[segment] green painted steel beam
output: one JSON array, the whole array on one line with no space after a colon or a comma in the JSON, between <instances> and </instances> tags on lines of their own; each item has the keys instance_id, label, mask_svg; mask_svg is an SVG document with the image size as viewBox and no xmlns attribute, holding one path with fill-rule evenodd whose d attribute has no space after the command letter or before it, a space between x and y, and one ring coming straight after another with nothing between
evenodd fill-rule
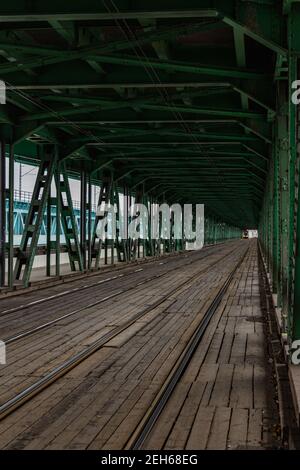
<instances>
[{"instance_id":1,"label":"green painted steel beam","mask_svg":"<svg viewBox=\"0 0 300 470\"><path fill-rule=\"evenodd\" d=\"M178 125L201 124L205 125L208 124L218 124L223 125L233 124L231 125L237 124L243 128L247 128L250 132L259 137L267 143L271 143L271 140L265 135L257 131L253 127L247 126L239 120L233 119L192 119L183 117L179 122L178 119L145 119L135 120L129 119L125 120L119 120L117 119L113 120L105 119L99 120L92 119L88 121L86 120L78 119L72 120L72 123L68 122L63 122L60 120L50 120L45 123L49 126L57 126L68 127L73 126L73 123L84 126L111 125L111 124L116 125L116 124L125 125L137 124L142 125L146 124L149 125L154 125L152 124L161 125L174 124Z\"/></svg>"},{"instance_id":2,"label":"green painted steel beam","mask_svg":"<svg viewBox=\"0 0 300 470\"><path fill-rule=\"evenodd\" d=\"M205 159L207 155L226 156L230 159L236 157L253 157L253 154L248 152L240 152L234 151L234 152L215 150L205 150L202 155L199 155L199 151L195 150L183 149L185 150L175 148L169 149L152 148L148 148L143 150L138 151L124 152L117 154L108 154L111 158L115 157L117 158L131 156L144 155L148 153L152 154L154 151L158 154L168 152L173 152L169 155L172 156L173 153L180 153L182 157L186 156L188 157L192 155L201 156Z\"/></svg>"},{"instance_id":3,"label":"green painted steel beam","mask_svg":"<svg viewBox=\"0 0 300 470\"><path fill-rule=\"evenodd\" d=\"M268 76L266 73L235 68L215 67L211 67L203 65L189 65L183 62L175 61L164 61L166 62L150 59L145 60L126 55L116 56L106 56L95 56L90 58L98 62L118 65L148 68L168 71L169 72L184 72L194 74L199 74L208 76L229 77L241 79L260 80L267 80ZM1 72L1 66L0 68L0 74Z\"/></svg>"},{"instance_id":4,"label":"green painted steel beam","mask_svg":"<svg viewBox=\"0 0 300 470\"><path fill-rule=\"evenodd\" d=\"M175 105L166 106L145 104L141 104L138 106L144 109L166 112L173 112L208 115L215 116L224 116L231 117L248 118L258 120L262 120L266 117L262 113L248 112L240 110L233 110L198 107L175 106ZM95 112L102 111L102 107L96 105L90 106L67 108L59 108L57 107L52 110L38 113L32 113L22 116L22 121L41 120L46 120L52 117L56 114L59 116L68 116L77 115Z\"/></svg>"},{"instance_id":5,"label":"green painted steel beam","mask_svg":"<svg viewBox=\"0 0 300 470\"><path fill-rule=\"evenodd\" d=\"M265 135L261 132L256 130L251 127L248 126L241 122L239 122L239 125L250 132L259 137L267 143L270 144L272 143L272 140Z\"/></svg>"},{"instance_id":6,"label":"green painted steel beam","mask_svg":"<svg viewBox=\"0 0 300 470\"><path fill-rule=\"evenodd\" d=\"M108 83L107 77L104 83L100 80L96 83L87 81L84 76L75 83L73 77L73 82L66 83L62 83L62 78L64 82L64 75L54 80L50 81L46 84L38 84L35 79L28 83L21 83L19 76L15 76L9 81L13 82L8 85L8 91L19 90L24 90L33 91L55 89L59 90L74 89L106 90L109 89L150 89L157 90L164 89L183 88L185 93L190 89L195 88L202 90L202 94L206 90L214 89L216 91L224 89L228 92L233 90L241 95L246 97L271 113L271 115L276 112L269 103L263 101L262 98L254 95L241 88L234 83L223 82L195 82L194 80L186 81L175 79L171 81L160 80L160 82L154 82L149 79L148 81L134 82L127 81L121 82L114 82ZM51 95L51 100L56 101L64 101L68 102L68 96L64 98L63 96ZM47 97L41 96L44 100ZM80 73L80 76L85 75Z\"/></svg>"},{"instance_id":7,"label":"green painted steel beam","mask_svg":"<svg viewBox=\"0 0 300 470\"><path fill-rule=\"evenodd\" d=\"M93 46L83 47L76 50L55 49L47 47L38 47L29 45L6 43L0 42L0 49L28 54L33 54L43 56L28 60L16 61L9 64L4 64L0 65L0 75L2 75L16 71L23 71L56 64L80 59L89 60L94 60L100 55L124 50L145 44L150 43L154 40L168 39L183 34L183 35L195 31L201 30L202 23L179 26L177 28L165 29L161 31L157 30L153 33L147 33L140 36L134 40L130 40L130 46L128 40L116 41L105 44L101 43L97 44L93 44ZM72 42L72 36L69 35L70 29L69 25L65 28L60 20L49 22L61 34L68 42Z\"/></svg>"},{"instance_id":8,"label":"green painted steel beam","mask_svg":"<svg viewBox=\"0 0 300 470\"><path fill-rule=\"evenodd\" d=\"M265 115L261 113L243 111L238 109L234 110L221 109L198 107L191 107L171 105L169 106L162 106L149 104L145 104L141 106L144 109L164 111L172 111L185 113L209 115L214 116L221 116L245 118L253 119L257 120L265 119Z\"/></svg>"},{"instance_id":9,"label":"green painted steel beam","mask_svg":"<svg viewBox=\"0 0 300 470\"><path fill-rule=\"evenodd\" d=\"M48 17L44 23L20 22L13 36L0 31L0 50L4 51L0 67L7 79L8 91L7 116L13 121L16 159L37 164L43 141L58 144L59 157L65 161L68 174L77 177L79 172L93 173L93 181L98 182L107 167L113 171L119 186L124 184L137 188L142 182L146 188L155 188L153 195L157 197L169 187L168 199L184 201L185 194L194 203L198 197L205 198L211 208L215 207L219 220L234 220L236 224L255 224L258 220L266 178L272 170L271 155L273 121L277 120L276 89L271 85L276 69L276 54L285 57L283 29L285 20L280 18L281 30L267 26L266 17L278 25L276 9L256 2L251 5L258 24L254 31L247 25L249 5L242 3L214 1L213 7L225 11L220 15L206 16L207 22L189 14L186 20L178 16L180 2L173 1L174 16L165 16L166 20L149 22L142 11L143 7L134 0L130 5L131 13L138 12L138 20L127 23L132 32L125 41L122 36L123 23L117 25L111 18L103 23L95 15L92 23L59 17L49 17L57 6L54 0L47 10ZM153 0L150 9L166 12L164 3ZM81 7L86 14L89 2L79 1L65 12ZM35 3L25 7L41 13L43 6ZM101 2L91 10L108 14ZM43 34L50 30L51 34L46 43ZM122 13L125 4L115 0ZM221 31L225 35L221 45L218 39ZM212 3L204 0L197 3L202 6ZM265 60L256 60L260 50ZM229 27L219 27L221 19ZM61 14L66 6L62 4L58 7ZM0 7L0 16L5 10L5 5ZM22 0L17 11L22 11Z\"/></svg>"},{"instance_id":10,"label":"green painted steel beam","mask_svg":"<svg viewBox=\"0 0 300 470\"><path fill-rule=\"evenodd\" d=\"M233 32L235 52L237 65L239 67L245 67L246 65L246 60L245 41L245 37L244 32L239 29L234 28ZM246 94L242 94L241 97L241 104L243 109L246 110L248 109L248 98Z\"/></svg>"},{"instance_id":11,"label":"green painted steel beam","mask_svg":"<svg viewBox=\"0 0 300 470\"><path fill-rule=\"evenodd\" d=\"M264 155L259 152L258 152L254 149L245 144L243 144L243 147L247 150L251 152L255 155L266 161L269 161L269 158L268 157Z\"/></svg>"},{"instance_id":12,"label":"green painted steel beam","mask_svg":"<svg viewBox=\"0 0 300 470\"><path fill-rule=\"evenodd\" d=\"M188 9L175 8L171 10L167 9L163 10L150 10L140 9L136 11L116 8L110 11L109 7L105 8L101 3L96 11L94 2L90 12L87 1L85 5L81 6L80 13L78 9L73 7L73 12L69 7L67 11L63 11L61 3L54 11L50 12L49 7L43 11L41 7L28 8L22 10L17 8L13 14L11 8L8 10L2 7L0 10L0 21L4 22L45 21L71 21L104 20L136 19L143 18L152 19L191 18L206 18L218 20L222 20L226 24L242 32L257 42L277 53L286 54L287 50L270 40L253 31L248 27L241 24L231 17L226 15L226 6L223 1L220 5L221 10L213 9L196 9L192 8ZM207 2L207 6L210 6L211 2Z\"/></svg>"},{"instance_id":13,"label":"green painted steel beam","mask_svg":"<svg viewBox=\"0 0 300 470\"><path fill-rule=\"evenodd\" d=\"M284 247L281 254L284 260L287 256L288 261L284 267L284 275L287 280L287 297L283 303L283 312L287 317L287 328L289 335L290 342L296 340L300 340L300 290L299 286L300 282L300 219L299 192L299 171L297 165L299 150L299 112L297 107L292 101L292 94L293 90L292 83L298 78L299 70L299 61L300 35L299 29L300 25L300 3L290 2L290 13L288 17L288 35L289 57L288 66L289 70L288 75L288 107L284 110L288 112L288 134L286 139L281 146L283 151L285 143L288 148L285 160L288 164L289 169L287 185L289 193L285 195L285 200L287 204L285 213L288 226L288 235L283 234L285 241L287 241L288 250Z\"/></svg>"},{"instance_id":14,"label":"green painted steel beam","mask_svg":"<svg viewBox=\"0 0 300 470\"><path fill-rule=\"evenodd\" d=\"M264 108L272 114L270 115L275 115L276 112L275 109L261 100L261 99L256 98L253 94L247 92L239 87L232 85L231 86L233 90L234 90L241 95L242 99L244 97L254 102L260 106Z\"/></svg>"},{"instance_id":15,"label":"green painted steel beam","mask_svg":"<svg viewBox=\"0 0 300 470\"><path fill-rule=\"evenodd\" d=\"M104 96L93 96L73 95L69 93L68 95L42 95L41 99L49 101L71 103L69 102L80 104L98 104L108 109L114 109L114 105L118 109L121 107L127 107L128 105L137 106L146 102L152 103L157 102L161 102L162 98L158 95L152 96L146 99L146 97L126 100L125 104L122 100L109 100L102 97ZM218 84L206 84L206 86L201 86L200 90L194 91L188 90L184 90L171 96L173 100L190 99L200 97L206 97L210 94L216 94L229 92L233 90L241 95L242 99L244 97L251 100L268 111L271 115L275 115L275 110L269 105L263 102L251 94L246 92L240 88L228 83L220 83ZM120 88L124 88L124 86L120 86Z\"/></svg>"},{"instance_id":16,"label":"green painted steel beam","mask_svg":"<svg viewBox=\"0 0 300 470\"><path fill-rule=\"evenodd\" d=\"M235 20L227 16L223 17L223 22L229 26L231 26L234 30L246 35L255 41L267 48L271 49L274 53L284 55L282 56L287 56L288 52L287 49L276 43L260 35L253 31L249 28Z\"/></svg>"},{"instance_id":17,"label":"green painted steel beam","mask_svg":"<svg viewBox=\"0 0 300 470\"><path fill-rule=\"evenodd\" d=\"M64 40L70 44L74 44L76 36L76 33L74 23L71 21L67 21L67 22L56 19L57 20L49 20L49 23L52 27Z\"/></svg>"},{"instance_id":18,"label":"green painted steel beam","mask_svg":"<svg viewBox=\"0 0 300 470\"><path fill-rule=\"evenodd\" d=\"M253 128L248 125L245 125L242 121L234 119L187 119L183 117L183 119L179 121L176 119L159 119L155 120L151 119L129 120L96 120L92 119L88 121L80 119L73 119L73 123L84 126L115 125L119 124L122 125L130 125L135 124L144 125L146 124L150 126L155 124L160 126L165 125L171 124L182 125L197 124L208 125L215 124L226 125L230 124L235 125L235 124L241 127L249 130L249 132L260 138L262 140L267 143L271 143L271 140L265 135ZM45 123L49 126L58 126L66 128L74 125L69 122L63 122L62 124L61 120L54 121L52 120Z\"/></svg>"},{"instance_id":19,"label":"green painted steel beam","mask_svg":"<svg viewBox=\"0 0 300 470\"><path fill-rule=\"evenodd\" d=\"M174 140L175 136L170 140L160 140L162 141L152 140L148 139L143 141L139 140L127 142L89 142L90 139L87 139L86 144L87 146L108 147L134 147L145 146L145 147L153 145L153 146L157 145L161 147L168 146L175 147L183 145L190 146L190 145L209 146L222 146L226 147L235 146L240 146L242 142L236 141L224 141L226 142L219 141L215 141L201 142L197 140L184 140L182 141L178 140ZM185 137L186 138L191 136L188 132Z\"/></svg>"},{"instance_id":20,"label":"green painted steel beam","mask_svg":"<svg viewBox=\"0 0 300 470\"><path fill-rule=\"evenodd\" d=\"M0 12L0 21L5 22L33 22L58 20L61 21L81 21L98 20L102 21L111 20L149 18L159 19L182 18L219 18L220 14L214 9L167 9L150 9L140 8L136 10L125 10L121 8L117 11L111 12L100 2L96 6L94 1L87 0L86 2L79 1L72 5L65 6L57 3L45 5L36 4L33 6L25 8L25 4L12 5L8 8L1 7ZM118 5L118 0L114 3Z\"/></svg>"},{"instance_id":21,"label":"green painted steel beam","mask_svg":"<svg viewBox=\"0 0 300 470\"><path fill-rule=\"evenodd\" d=\"M110 132L93 132L96 138L100 138L105 141L114 141L121 138L124 142L126 135L132 139L135 138L139 138L142 136L154 137L161 136L181 138L194 137L201 140L212 140L228 142L242 142L246 141L253 142L258 142L259 138L254 136L239 134L212 133L210 132L195 132L193 131L186 133L166 128L141 130L136 128L116 128L110 127ZM90 142L92 137L85 136L81 136L71 140L74 142Z\"/></svg>"}]
</instances>

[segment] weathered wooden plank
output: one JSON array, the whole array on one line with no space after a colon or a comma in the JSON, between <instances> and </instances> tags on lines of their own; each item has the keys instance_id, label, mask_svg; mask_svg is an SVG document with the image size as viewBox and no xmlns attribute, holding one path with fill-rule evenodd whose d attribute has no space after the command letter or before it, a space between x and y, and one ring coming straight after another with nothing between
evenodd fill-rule
<instances>
[{"instance_id":1,"label":"weathered wooden plank","mask_svg":"<svg viewBox=\"0 0 300 470\"><path fill-rule=\"evenodd\" d=\"M234 364L222 364L219 368L214 385L212 393L210 398L209 405L219 407L227 407L230 399L231 386L234 368Z\"/></svg>"},{"instance_id":2,"label":"weathered wooden plank","mask_svg":"<svg viewBox=\"0 0 300 470\"><path fill-rule=\"evenodd\" d=\"M215 411L206 448L209 450L225 450L227 446L227 438L229 430L232 410L228 407L217 407Z\"/></svg>"},{"instance_id":3,"label":"weathered wooden plank","mask_svg":"<svg viewBox=\"0 0 300 470\"><path fill-rule=\"evenodd\" d=\"M202 407L201 405L197 412L187 443L185 447L188 450L201 450L206 448L211 429L213 419L215 412L215 407Z\"/></svg>"}]
</instances>

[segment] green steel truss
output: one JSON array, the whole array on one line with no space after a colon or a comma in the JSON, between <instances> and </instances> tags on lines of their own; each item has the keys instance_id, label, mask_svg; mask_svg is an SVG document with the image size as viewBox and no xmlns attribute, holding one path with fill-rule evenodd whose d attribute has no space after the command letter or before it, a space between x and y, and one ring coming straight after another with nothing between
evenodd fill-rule
<instances>
[{"instance_id":1,"label":"green steel truss","mask_svg":"<svg viewBox=\"0 0 300 470\"><path fill-rule=\"evenodd\" d=\"M108 240L103 241L104 234L107 229L107 226L104 226L104 221L108 216L108 212L106 209L104 212L104 205L108 205L111 201L112 197L113 185L113 178L111 174L104 174L103 177L101 188L99 195L98 203L97 207L103 211L103 214L101 216L97 211L93 228L91 249L92 267L98 268L100 263L100 259L102 251L102 246L104 242L105 245L105 257L107 257ZM100 227L98 226L100 221Z\"/></svg>"},{"instance_id":2,"label":"green steel truss","mask_svg":"<svg viewBox=\"0 0 300 470\"><path fill-rule=\"evenodd\" d=\"M100 183L103 169L111 170L119 184L135 187L143 181L145 194L156 197L157 191L151 189L160 183L160 192L168 179L170 194L190 202L202 201L215 218L240 227L257 227L261 199L271 153L272 128L276 112L276 91L272 84L274 75L284 67L288 49L283 36L282 9L276 1L260 2L190 0L184 3L161 1L130 2L118 0L111 2L78 1L67 7L54 1L44 6L13 0L8 7L0 6L0 19L6 26L0 33L0 49L2 53L0 64L0 76L8 85L7 98L8 104L0 109L0 121L11 131L16 153L23 162L39 162L38 147L50 142L59 145L59 158L64 161L69 174L80 174L83 170ZM181 185L182 177L191 191ZM255 25L250 21L256 17Z\"/></svg>"},{"instance_id":3,"label":"green steel truss","mask_svg":"<svg viewBox=\"0 0 300 470\"><path fill-rule=\"evenodd\" d=\"M61 222L70 264L72 270L76 271L76 263L79 270L83 270L83 265L78 235L78 228L74 213L68 178L66 171L63 165L57 165L57 157L56 152L52 145L44 148L44 152L42 156L29 210L25 225L23 234L18 253L14 271L14 276L15 280L22 280L25 286L29 285L30 276L33 264L42 222L46 209L51 213L50 207L53 205L57 206L58 212L58 218ZM50 228L51 220L48 219L47 225L49 249L46 255L50 255L53 245L55 249L57 241L53 243L50 239ZM57 197L51 198L50 192L53 175L55 179ZM57 238L60 239L60 222L57 225ZM47 260L47 270L49 276L50 274L48 267L51 263Z\"/></svg>"},{"instance_id":4,"label":"green steel truss","mask_svg":"<svg viewBox=\"0 0 300 470\"><path fill-rule=\"evenodd\" d=\"M116 213L116 236L115 245L117 253L117 260L120 262L127 262L129 258L128 255L127 239L122 237L123 233L121 230L121 219L120 215L122 211L120 201L120 196L117 185L113 183L112 194L112 203L117 210Z\"/></svg>"},{"instance_id":5,"label":"green steel truss","mask_svg":"<svg viewBox=\"0 0 300 470\"><path fill-rule=\"evenodd\" d=\"M271 161L267 178L259 224L260 242L272 285L273 293L277 295L274 299L278 309L282 332L286 337L291 346L293 339L300 339L300 266L299 259L300 222L299 191L299 107L292 102L292 95L294 91L293 82L299 78L300 26L300 3L290 0L283 2L285 16L283 23L287 31L285 42L289 53L284 60L277 57L275 80L276 96L276 116L273 122L272 152Z\"/></svg>"},{"instance_id":6,"label":"green steel truss","mask_svg":"<svg viewBox=\"0 0 300 470\"><path fill-rule=\"evenodd\" d=\"M43 172L48 145L58 149L48 161L49 171L58 177L62 168L59 185L64 192L68 205L61 210L63 230L68 233L70 262L73 267L85 268L86 246L89 258L88 267L99 267L102 245L96 234L97 224L82 234L79 245L66 175L82 179L83 212L89 214L91 183L102 186L100 200L120 205L119 192L123 192L128 205L134 196L146 203L205 203L205 243L215 243L239 236L243 228L260 228L260 241L283 320L283 329L292 338L300 338L300 209L298 204L299 158L297 147L299 136L297 107L291 103L292 83L298 76L300 45L300 5L298 1L189 0L185 1L149 0L121 0L61 2L27 2L23 0L13 0L0 6L0 78L7 84L7 104L0 106L1 158L12 150L17 161L39 165L39 175ZM55 200L46 191L29 215L15 271L17 279L21 279L21 266L27 270L23 281L27 282L33 259L42 208ZM140 256L140 244L130 244L118 237L116 247L118 260L129 260ZM149 238L142 246L142 254L158 255L162 246ZM176 239L164 244L164 250L182 249ZM5 190L5 169L2 161L0 176L1 191ZM106 262L109 248L115 253L109 240L104 246ZM0 259L3 267L3 240L0 236ZM3 213L0 209L0 229L3 234ZM81 230L86 231L86 220L81 220ZM58 211L64 201L57 197ZM30 255L26 254L31 237ZM34 220L37 231L31 233ZM117 233L121 229L117 219ZM114 185L108 176L113 175ZM1 207L5 198L0 197ZM86 188L89 196L86 204Z\"/></svg>"},{"instance_id":7,"label":"green steel truss","mask_svg":"<svg viewBox=\"0 0 300 470\"><path fill-rule=\"evenodd\" d=\"M16 280L22 280L25 286L28 286L31 271L33 264L39 236L42 220L44 215L49 192L53 175L55 170L56 158L52 149L45 148L41 157L41 161L32 196L32 198L21 241L20 246L15 265L14 276Z\"/></svg>"},{"instance_id":8,"label":"green steel truss","mask_svg":"<svg viewBox=\"0 0 300 470\"><path fill-rule=\"evenodd\" d=\"M57 193L60 198L60 203L59 205L60 209L61 221L65 238L70 264L72 271L76 271L76 263L79 270L83 269L82 253L81 252L78 232L78 228L74 213L72 200L67 172L63 164L60 167L60 171L55 173L55 178Z\"/></svg>"}]
</instances>

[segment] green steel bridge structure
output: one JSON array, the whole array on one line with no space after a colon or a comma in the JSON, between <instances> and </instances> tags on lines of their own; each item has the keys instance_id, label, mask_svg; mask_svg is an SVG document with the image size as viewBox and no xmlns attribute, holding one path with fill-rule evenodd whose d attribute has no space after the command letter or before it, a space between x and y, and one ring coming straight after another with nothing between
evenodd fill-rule
<instances>
[{"instance_id":1,"label":"green steel bridge structure","mask_svg":"<svg viewBox=\"0 0 300 470\"><path fill-rule=\"evenodd\" d=\"M60 232L63 227L72 270L98 269L102 245L96 234L97 222L91 222L91 187L98 184L101 188L99 201L120 204L120 200L154 203L205 204L206 244L240 237L244 229L258 229L260 245L265 258L273 289L282 312L285 329L291 339L300 339L300 215L298 201L299 175L299 112L292 99L297 89L300 48L300 2L295 0L158 0L77 0L72 2L11 0L0 4L0 79L5 86L6 103L0 104L0 285L12 288L17 283L29 284L40 231L46 210L48 216L47 271L50 275L50 252L56 251L56 276L59 272ZM17 257L13 245L14 161L38 166L38 172ZM80 229L77 225L69 185L69 177L78 178L81 186ZM114 242L118 260L135 259L137 247L129 241L119 239ZM156 255L162 248L150 238L144 244L145 255ZM56 243L50 238L53 207L61 221L57 226ZM183 249L183 244L173 240L163 246L166 251ZM52 180L56 186L55 194L51 193Z\"/></svg>"}]
</instances>

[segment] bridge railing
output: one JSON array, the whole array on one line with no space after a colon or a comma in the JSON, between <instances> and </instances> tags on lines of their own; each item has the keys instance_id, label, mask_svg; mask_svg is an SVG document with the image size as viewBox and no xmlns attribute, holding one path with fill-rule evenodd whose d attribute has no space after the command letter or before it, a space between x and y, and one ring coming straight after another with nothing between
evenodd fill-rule
<instances>
[{"instance_id":1,"label":"bridge railing","mask_svg":"<svg viewBox=\"0 0 300 470\"><path fill-rule=\"evenodd\" d=\"M32 192L15 189L14 192L14 201L28 203L28 205L31 201L32 197ZM73 201L73 205L74 209L80 210L80 201L74 200ZM96 206L94 203L92 206L92 212L96 212ZM64 199L64 203L67 203L66 199Z\"/></svg>"}]
</instances>

